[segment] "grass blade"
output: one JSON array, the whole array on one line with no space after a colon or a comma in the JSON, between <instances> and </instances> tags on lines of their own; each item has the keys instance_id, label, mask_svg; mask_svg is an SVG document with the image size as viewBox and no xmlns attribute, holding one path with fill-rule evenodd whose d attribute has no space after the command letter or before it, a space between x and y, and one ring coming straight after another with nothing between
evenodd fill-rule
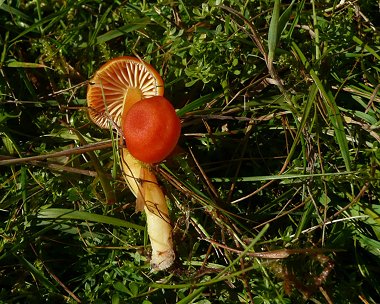
<instances>
[{"instance_id":1,"label":"grass blade","mask_svg":"<svg viewBox=\"0 0 380 304\"><path fill-rule=\"evenodd\" d=\"M15 255L29 272L30 272L37 281L41 283L44 287L53 292L57 292L58 290L49 280L44 274L43 272L39 270L31 263L21 255Z\"/></svg>"},{"instance_id":2,"label":"grass blade","mask_svg":"<svg viewBox=\"0 0 380 304\"><path fill-rule=\"evenodd\" d=\"M197 99L186 105L177 111L177 115L181 117L182 116L189 112L197 109L214 99L223 95L222 94L221 92L214 92L209 94L208 94Z\"/></svg>"},{"instance_id":3,"label":"grass blade","mask_svg":"<svg viewBox=\"0 0 380 304\"><path fill-rule=\"evenodd\" d=\"M344 171L340 172L323 173L307 174L286 174L278 175L258 176L240 177L238 180L241 182L252 182L265 181L278 180L299 179L303 180L302 179L330 177L348 176L352 176L352 178L356 177L357 175L352 171ZM226 178L213 178L212 181L215 182L225 182Z\"/></svg>"},{"instance_id":4,"label":"grass blade","mask_svg":"<svg viewBox=\"0 0 380 304\"><path fill-rule=\"evenodd\" d=\"M331 122L334 129L335 133L336 140L340 148L340 151L347 171L351 171L351 161L350 157L348 144L345 133L342 116L341 115L338 107L333 96L330 91L326 91L322 83L317 74L311 67L305 56L297 45L292 41L292 48L299 57L302 63L309 72L317 87L321 95L327 109L329 116Z\"/></svg>"},{"instance_id":5,"label":"grass blade","mask_svg":"<svg viewBox=\"0 0 380 304\"><path fill-rule=\"evenodd\" d=\"M280 0L275 0L272 16L269 28L268 37L268 68L270 71L273 64L273 63L275 52L275 50L277 46L279 38L279 22L280 4Z\"/></svg>"},{"instance_id":6,"label":"grass blade","mask_svg":"<svg viewBox=\"0 0 380 304\"><path fill-rule=\"evenodd\" d=\"M364 48L367 52L371 54L378 60L380 60L380 55L372 48L365 43L359 38L357 36L353 36L353 41Z\"/></svg>"},{"instance_id":7,"label":"grass blade","mask_svg":"<svg viewBox=\"0 0 380 304\"><path fill-rule=\"evenodd\" d=\"M29 22L33 22L33 19L29 16L21 11L9 5L3 3L6 1L0 1L0 10L2 10L12 15L14 15Z\"/></svg>"},{"instance_id":8,"label":"grass blade","mask_svg":"<svg viewBox=\"0 0 380 304\"><path fill-rule=\"evenodd\" d=\"M90 43L91 44L97 45L102 44L121 36L126 34L127 33L142 29L145 27L151 22L149 18L142 18L140 19L135 21L134 23L122 26L117 29L111 30L103 34L96 37L96 39L90 39L92 40L88 43L84 43L79 46L79 47L84 48L88 47Z\"/></svg>"},{"instance_id":9,"label":"grass blade","mask_svg":"<svg viewBox=\"0 0 380 304\"><path fill-rule=\"evenodd\" d=\"M55 220L63 219L80 220L93 222L129 228L140 230L144 230L145 227L120 219L104 215L94 214L89 212L72 210L73 209L50 208L48 209L40 210L37 216L41 219L57 219Z\"/></svg>"},{"instance_id":10,"label":"grass blade","mask_svg":"<svg viewBox=\"0 0 380 304\"><path fill-rule=\"evenodd\" d=\"M46 68L47 66L43 64L28 62L26 62L12 61L8 63L7 66L13 68Z\"/></svg>"},{"instance_id":11,"label":"grass blade","mask_svg":"<svg viewBox=\"0 0 380 304\"><path fill-rule=\"evenodd\" d=\"M280 38L280 34L284 32L286 25L290 19L291 14L293 10L293 6L295 2L295 0L293 0L283 13L281 15L278 22L278 32L279 34L277 38L278 42Z\"/></svg>"}]
</instances>

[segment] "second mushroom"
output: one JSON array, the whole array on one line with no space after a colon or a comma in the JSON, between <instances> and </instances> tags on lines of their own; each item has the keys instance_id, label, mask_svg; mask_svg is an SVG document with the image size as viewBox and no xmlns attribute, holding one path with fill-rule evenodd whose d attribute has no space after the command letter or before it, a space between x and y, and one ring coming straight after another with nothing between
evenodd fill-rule
<instances>
[{"instance_id":1,"label":"second mushroom","mask_svg":"<svg viewBox=\"0 0 380 304\"><path fill-rule=\"evenodd\" d=\"M163 96L164 90L162 78L156 70L149 64L135 57L124 56L113 59L102 66L95 74L91 80L87 92L87 99L89 110L89 115L92 121L102 128L112 128L122 131L127 147L123 147L120 151L121 166L128 186L136 197L136 211L145 211L147 220L147 227L152 249L151 266L153 270L162 270L171 266L175 258L172 237L172 229L166 199L151 168L151 164L160 162L170 154L176 145L180 134L180 122L172 105Z\"/></svg>"}]
</instances>

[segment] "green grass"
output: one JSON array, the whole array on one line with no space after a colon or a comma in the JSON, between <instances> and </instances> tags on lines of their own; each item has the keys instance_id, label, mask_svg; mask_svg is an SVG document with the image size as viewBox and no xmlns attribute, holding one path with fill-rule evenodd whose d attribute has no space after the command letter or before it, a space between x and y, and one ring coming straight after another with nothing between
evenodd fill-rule
<instances>
[{"instance_id":1,"label":"green grass","mask_svg":"<svg viewBox=\"0 0 380 304\"><path fill-rule=\"evenodd\" d=\"M380 22L380 13L376 1L272 1L268 0L152 1L7 1L0 1L0 192L0 303L9 303L248 303L380 303L380 108ZM125 185L119 167L116 145L109 141L117 135L96 127L87 116L86 88L88 80L105 61L120 55L139 56L157 68L165 82L165 96L172 101L183 123L179 154L156 167L157 174L169 200L177 259L171 270L153 273L149 266L149 245L144 216L134 212L134 197Z\"/></svg>"}]
</instances>

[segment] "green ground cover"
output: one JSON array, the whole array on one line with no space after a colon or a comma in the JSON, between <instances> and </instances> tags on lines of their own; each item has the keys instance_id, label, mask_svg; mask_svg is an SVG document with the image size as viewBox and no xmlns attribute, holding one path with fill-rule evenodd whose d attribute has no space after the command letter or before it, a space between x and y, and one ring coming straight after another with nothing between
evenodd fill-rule
<instances>
[{"instance_id":1,"label":"green ground cover","mask_svg":"<svg viewBox=\"0 0 380 304\"><path fill-rule=\"evenodd\" d=\"M0 0L0 303L366 303L380 303L380 132L380 35L379 4L374 0L344 1L215 0L205 1L90 1ZM172 101L182 121L181 152L154 168L169 200L177 258L174 266L167 271L151 272L149 265L149 248L144 215L133 212L135 199L126 186L120 171L117 149L109 140L117 135L107 130L100 130L88 119L86 95L88 81L97 69L108 60L121 55L139 56L157 69L165 81L165 96ZM99 182L99 175L107 178L111 191ZM116 203L108 206L106 195L115 195Z\"/></svg>"}]
</instances>

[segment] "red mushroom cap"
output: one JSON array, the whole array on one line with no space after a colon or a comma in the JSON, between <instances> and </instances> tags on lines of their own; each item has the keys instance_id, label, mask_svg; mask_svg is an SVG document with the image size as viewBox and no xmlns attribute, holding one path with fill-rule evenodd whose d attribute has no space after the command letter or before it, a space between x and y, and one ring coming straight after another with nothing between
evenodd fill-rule
<instances>
[{"instance_id":1,"label":"red mushroom cap","mask_svg":"<svg viewBox=\"0 0 380 304\"><path fill-rule=\"evenodd\" d=\"M163 160L174 150L179 138L181 130L181 124L173 106L166 98L159 96L143 99L135 103L126 114L122 122L122 129L128 150L137 159L146 163L157 163Z\"/></svg>"}]
</instances>

